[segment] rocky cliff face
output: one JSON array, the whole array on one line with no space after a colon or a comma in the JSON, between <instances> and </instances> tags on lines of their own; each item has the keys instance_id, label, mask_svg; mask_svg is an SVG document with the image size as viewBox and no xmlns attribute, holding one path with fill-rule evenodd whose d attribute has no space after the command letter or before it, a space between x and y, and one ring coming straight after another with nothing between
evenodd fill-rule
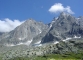
<instances>
[{"instance_id":1,"label":"rocky cliff face","mask_svg":"<svg viewBox=\"0 0 83 60\"><path fill-rule=\"evenodd\" d=\"M6 33L1 36L0 37L0 41L1 39L0 43L4 44L2 43L7 44L11 44L9 45L13 44L12 45L20 44L24 44L28 45L32 42L34 37L35 37L41 33L42 33L43 30L47 29L48 26L44 24L41 22L36 22L35 20L31 19L30 19L26 21L21 25L15 28L16 29L8 33Z\"/></svg>"},{"instance_id":2,"label":"rocky cliff face","mask_svg":"<svg viewBox=\"0 0 83 60\"><path fill-rule=\"evenodd\" d=\"M48 25L41 23L43 22L36 22L35 20L31 19L25 21L24 23L17 27L13 30L9 32L4 33L0 32L0 57L4 58L2 59L5 60L16 57L22 57L24 56L31 57L35 55L38 56L48 54L63 54L67 52L73 52L77 54L80 52L78 51L82 51L83 53L83 17L76 18L69 14L62 12L58 18L53 18L53 21L51 23L47 24ZM13 47L10 47L11 46Z\"/></svg>"},{"instance_id":3,"label":"rocky cliff face","mask_svg":"<svg viewBox=\"0 0 83 60\"><path fill-rule=\"evenodd\" d=\"M77 18L77 22L81 27L82 29L83 27L83 16L79 16L81 17Z\"/></svg>"},{"instance_id":4,"label":"rocky cliff face","mask_svg":"<svg viewBox=\"0 0 83 60\"><path fill-rule=\"evenodd\" d=\"M51 42L56 41L63 40L67 38L73 38L75 36L79 36L77 37L81 36L82 38L83 33L83 29L80 27L83 25L77 24L76 20L77 19L69 14L63 13L61 13L57 20L52 24L52 26L49 31L42 40L42 43Z\"/></svg>"},{"instance_id":5,"label":"rocky cliff face","mask_svg":"<svg viewBox=\"0 0 83 60\"><path fill-rule=\"evenodd\" d=\"M46 24L41 23L43 22L36 22L35 20L31 19L25 21L24 23L17 27L13 30L9 32L5 33L2 34L1 32L0 37L0 44L9 46L22 45L20 44L30 45L35 46L33 45L38 45L46 43L53 43L57 41L66 40L68 40L74 38L82 38L83 36L83 27L82 29L83 25L82 23L83 23L82 19L83 21L83 17L76 18L69 14L62 12L58 18L54 18L52 22L51 23L46 25Z\"/></svg>"}]
</instances>

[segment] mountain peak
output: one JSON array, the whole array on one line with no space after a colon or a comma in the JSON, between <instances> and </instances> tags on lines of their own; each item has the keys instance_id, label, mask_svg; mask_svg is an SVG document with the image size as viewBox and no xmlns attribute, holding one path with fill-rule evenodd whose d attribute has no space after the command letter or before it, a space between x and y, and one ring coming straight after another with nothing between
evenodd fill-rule
<instances>
[{"instance_id":1,"label":"mountain peak","mask_svg":"<svg viewBox=\"0 0 83 60\"><path fill-rule=\"evenodd\" d=\"M29 22L35 22L35 20L31 18L25 21Z\"/></svg>"},{"instance_id":2,"label":"mountain peak","mask_svg":"<svg viewBox=\"0 0 83 60\"><path fill-rule=\"evenodd\" d=\"M57 41L65 39L69 37L70 38L72 38L74 36L83 36L83 29L80 27L83 26L83 22L82 21L83 19L80 18L80 19L78 22L77 19L70 14L65 12L61 12L59 17L54 17L51 23L47 25L40 22L37 22L33 19L32 18L28 19L23 23L19 26L15 28L16 29L8 33L4 34L1 33L0 36L0 42L3 46L5 43L17 45L20 44L18 43L22 44L27 42L28 40L28 44L29 43L33 45L38 41L41 41L41 43L46 43L51 41L54 42L52 41Z\"/></svg>"},{"instance_id":3,"label":"mountain peak","mask_svg":"<svg viewBox=\"0 0 83 60\"><path fill-rule=\"evenodd\" d=\"M71 14L65 12L61 12L60 15L61 16L67 16L67 17L71 15Z\"/></svg>"},{"instance_id":4,"label":"mountain peak","mask_svg":"<svg viewBox=\"0 0 83 60\"><path fill-rule=\"evenodd\" d=\"M25 21L23 25L33 25L31 24L37 23L34 19L30 18L31 19L28 19Z\"/></svg>"}]
</instances>

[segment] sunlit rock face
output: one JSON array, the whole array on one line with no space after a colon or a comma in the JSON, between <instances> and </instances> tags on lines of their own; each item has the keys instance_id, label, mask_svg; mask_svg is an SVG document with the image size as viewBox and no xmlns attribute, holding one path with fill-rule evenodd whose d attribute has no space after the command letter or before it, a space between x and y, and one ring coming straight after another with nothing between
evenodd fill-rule
<instances>
[{"instance_id":1,"label":"sunlit rock face","mask_svg":"<svg viewBox=\"0 0 83 60\"><path fill-rule=\"evenodd\" d=\"M66 41L68 40L82 38L83 36L83 23L82 25L83 21L83 17L76 18L71 15L67 13L62 12L58 17L54 17L51 23L47 24L45 24L41 22L36 22L35 20L31 19L26 20L26 21L17 27L13 30L9 32L5 33L2 33L1 31L0 36L0 44L9 46L9 45L12 46L22 45L33 46L42 46L42 44L47 43L52 43L56 44L60 42L58 41Z\"/></svg>"},{"instance_id":2,"label":"sunlit rock face","mask_svg":"<svg viewBox=\"0 0 83 60\"><path fill-rule=\"evenodd\" d=\"M67 38L73 38L75 35L75 38L79 37L83 35L83 29L82 29L80 24L77 23L77 18L76 18L69 14L67 14L63 12L62 12L58 18L56 21L55 19L55 21L51 26L50 30L49 31L42 40L41 44L42 43L51 42L63 40Z\"/></svg>"},{"instance_id":3,"label":"sunlit rock face","mask_svg":"<svg viewBox=\"0 0 83 60\"><path fill-rule=\"evenodd\" d=\"M39 34L41 34L43 30L47 29L48 26L44 24L41 22L36 22L36 21L32 19L29 19L24 22L24 23L17 27L13 30L0 36L1 43L0 41L1 44L5 44L9 46L10 45L18 45L23 44L28 45L32 42L34 37L35 37Z\"/></svg>"}]
</instances>

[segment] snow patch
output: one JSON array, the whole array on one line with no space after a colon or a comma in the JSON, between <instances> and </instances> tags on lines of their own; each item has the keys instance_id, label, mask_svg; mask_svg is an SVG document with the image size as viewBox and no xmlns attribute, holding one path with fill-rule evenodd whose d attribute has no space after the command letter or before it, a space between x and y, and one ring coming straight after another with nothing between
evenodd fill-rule
<instances>
[{"instance_id":1,"label":"snow patch","mask_svg":"<svg viewBox=\"0 0 83 60\"><path fill-rule=\"evenodd\" d=\"M52 25L52 23L50 26L51 29Z\"/></svg>"},{"instance_id":2,"label":"snow patch","mask_svg":"<svg viewBox=\"0 0 83 60\"><path fill-rule=\"evenodd\" d=\"M19 37L18 40L24 40L26 37L23 38Z\"/></svg>"},{"instance_id":3,"label":"snow patch","mask_svg":"<svg viewBox=\"0 0 83 60\"><path fill-rule=\"evenodd\" d=\"M40 44L37 46L42 46L42 44Z\"/></svg>"},{"instance_id":4,"label":"snow patch","mask_svg":"<svg viewBox=\"0 0 83 60\"><path fill-rule=\"evenodd\" d=\"M23 45L30 45L30 43L34 40L32 39L24 43L21 42L15 45L16 44L5 44L5 46L9 46L13 47L11 46Z\"/></svg>"},{"instance_id":5,"label":"snow patch","mask_svg":"<svg viewBox=\"0 0 83 60\"><path fill-rule=\"evenodd\" d=\"M81 36L77 37L79 36L74 36L74 38L81 38Z\"/></svg>"},{"instance_id":6,"label":"snow patch","mask_svg":"<svg viewBox=\"0 0 83 60\"><path fill-rule=\"evenodd\" d=\"M40 41L39 41L34 44L40 44L42 42Z\"/></svg>"},{"instance_id":7,"label":"snow patch","mask_svg":"<svg viewBox=\"0 0 83 60\"><path fill-rule=\"evenodd\" d=\"M75 36L72 38L67 38L64 40L61 41L65 41L75 38L81 38L81 36L77 37L79 36Z\"/></svg>"},{"instance_id":8,"label":"snow patch","mask_svg":"<svg viewBox=\"0 0 83 60\"><path fill-rule=\"evenodd\" d=\"M52 24L56 21L52 21L51 25L50 23L50 29L52 26Z\"/></svg>"},{"instance_id":9,"label":"snow patch","mask_svg":"<svg viewBox=\"0 0 83 60\"><path fill-rule=\"evenodd\" d=\"M16 45L21 45L25 43L20 42L22 43L20 43Z\"/></svg>"},{"instance_id":10,"label":"snow patch","mask_svg":"<svg viewBox=\"0 0 83 60\"><path fill-rule=\"evenodd\" d=\"M59 42L59 41L55 41L54 44L60 43Z\"/></svg>"},{"instance_id":11,"label":"snow patch","mask_svg":"<svg viewBox=\"0 0 83 60\"><path fill-rule=\"evenodd\" d=\"M39 28L39 33L41 33L42 32Z\"/></svg>"},{"instance_id":12,"label":"snow patch","mask_svg":"<svg viewBox=\"0 0 83 60\"><path fill-rule=\"evenodd\" d=\"M77 18L78 21L80 18Z\"/></svg>"},{"instance_id":13,"label":"snow patch","mask_svg":"<svg viewBox=\"0 0 83 60\"><path fill-rule=\"evenodd\" d=\"M34 44L33 46L37 47L42 46L42 44Z\"/></svg>"},{"instance_id":14,"label":"snow patch","mask_svg":"<svg viewBox=\"0 0 83 60\"><path fill-rule=\"evenodd\" d=\"M17 39L22 40L22 38L19 38Z\"/></svg>"},{"instance_id":15,"label":"snow patch","mask_svg":"<svg viewBox=\"0 0 83 60\"><path fill-rule=\"evenodd\" d=\"M5 44L5 46L12 46L10 47L15 46L17 45L12 44Z\"/></svg>"},{"instance_id":16,"label":"snow patch","mask_svg":"<svg viewBox=\"0 0 83 60\"><path fill-rule=\"evenodd\" d=\"M42 46L41 41L39 41L34 44L35 47Z\"/></svg>"},{"instance_id":17,"label":"snow patch","mask_svg":"<svg viewBox=\"0 0 83 60\"><path fill-rule=\"evenodd\" d=\"M55 21L52 21L53 24Z\"/></svg>"},{"instance_id":18,"label":"snow patch","mask_svg":"<svg viewBox=\"0 0 83 60\"><path fill-rule=\"evenodd\" d=\"M71 39L73 38L65 38L67 39L61 41L66 41Z\"/></svg>"},{"instance_id":19,"label":"snow patch","mask_svg":"<svg viewBox=\"0 0 83 60\"><path fill-rule=\"evenodd\" d=\"M39 31L39 35L42 31L41 29L37 27Z\"/></svg>"},{"instance_id":20,"label":"snow patch","mask_svg":"<svg viewBox=\"0 0 83 60\"><path fill-rule=\"evenodd\" d=\"M59 17L54 18L57 20L58 18Z\"/></svg>"},{"instance_id":21,"label":"snow patch","mask_svg":"<svg viewBox=\"0 0 83 60\"><path fill-rule=\"evenodd\" d=\"M31 40L30 40L23 44L27 45L30 45L33 40L32 38Z\"/></svg>"}]
</instances>

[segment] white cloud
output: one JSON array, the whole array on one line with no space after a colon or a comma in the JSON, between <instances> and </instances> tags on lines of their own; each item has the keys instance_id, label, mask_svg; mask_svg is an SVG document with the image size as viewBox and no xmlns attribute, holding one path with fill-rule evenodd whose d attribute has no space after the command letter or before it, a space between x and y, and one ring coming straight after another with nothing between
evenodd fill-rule
<instances>
[{"instance_id":1,"label":"white cloud","mask_svg":"<svg viewBox=\"0 0 83 60\"><path fill-rule=\"evenodd\" d=\"M71 14L75 14L74 13L70 8L70 6L65 7L60 3L56 3L52 6L51 7L49 10L49 12L53 13L66 12Z\"/></svg>"},{"instance_id":2,"label":"white cloud","mask_svg":"<svg viewBox=\"0 0 83 60\"><path fill-rule=\"evenodd\" d=\"M0 32L8 32L14 29L18 26L23 23L23 21L15 20L11 20L8 18L7 18L3 20L0 20Z\"/></svg>"}]
</instances>

